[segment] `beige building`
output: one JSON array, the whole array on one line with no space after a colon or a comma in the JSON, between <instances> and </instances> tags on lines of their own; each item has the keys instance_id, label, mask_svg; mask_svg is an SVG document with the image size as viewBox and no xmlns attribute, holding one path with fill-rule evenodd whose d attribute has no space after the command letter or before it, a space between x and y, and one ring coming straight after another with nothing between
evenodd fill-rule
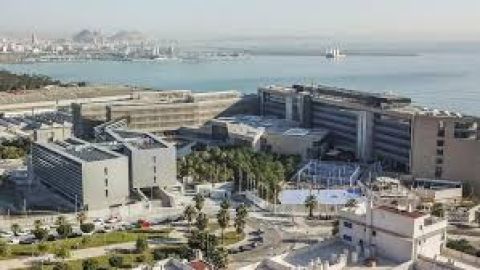
<instances>
[{"instance_id":1,"label":"beige building","mask_svg":"<svg viewBox=\"0 0 480 270\"><path fill-rule=\"evenodd\" d=\"M480 120L475 117L465 116L458 113L430 109L412 105L410 99L390 94L370 93L325 86L311 86L295 85L291 87L268 86L258 89L260 111L261 115L270 115L289 120L298 121L303 127L327 129L331 134L334 147L341 150L353 152L359 160L364 162L381 161L385 170L411 174L415 177L469 181L480 191Z\"/></svg>"},{"instance_id":2,"label":"beige building","mask_svg":"<svg viewBox=\"0 0 480 270\"><path fill-rule=\"evenodd\" d=\"M128 124L128 128L138 130L157 133L174 131L181 127L200 127L210 120L219 116L250 112L254 112L256 108L256 104L257 100L255 96L243 96L239 93L235 91L200 93L195 93L185 90L175 90L173 91L149 91L137 92L128 100L109 102L85 103L78 103L72 104L72 109L75 135L83 137L93 137L93 127L105 122L122 119L126 119Z\"/></svg>"},{"instance_id":3,"label":"beige building","mask_svg":"<svg viewBox=\"0 0 480 270\"><path fill-rule=\"evenodd\" d=\"M279 154L290 155L298 155L305 159L319 158L327 149L328 143L328 131L321 129L311 129L299 128L298 122L280 119L247 115L237 115L232 117L222 117L212 120L203 128L204 132L211 136L214 139L219 139L235 145L242 145L250 147L256 151L266 151Z\"/></svg>"}]
</instances>

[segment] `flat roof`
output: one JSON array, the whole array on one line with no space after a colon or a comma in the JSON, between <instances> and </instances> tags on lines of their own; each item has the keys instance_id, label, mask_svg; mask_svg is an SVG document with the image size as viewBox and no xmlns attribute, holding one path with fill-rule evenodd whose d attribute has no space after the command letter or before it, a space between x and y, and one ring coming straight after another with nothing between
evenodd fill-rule
<instances>
[{"instance_id":1,"label":"flat roof","mask_svg":"<svg viewBox=\"0 0 480 270\"><path fill-rule=\"evenodd\" d=\"M305 136L312 135L322 137L328 134L328 131L323 129L310 129L300 128L298 122L281 119L275 117L251 115L237 115L229 117L221 117L211 120L212 123L223 123L236 126L237 127L234 132L238 133L242 133L246 135L255 135L259 133L263 133L278 134L286 136Z\"/></svg>"},{"instance_id":2,"label":"flat roof","mask_svg":"<svg viewBox=\"0 0 480 270\"><path fill-rule=\"evenodd\" d=\"M135 131L131 130L125 130L120 129L116 130L108 130L107 132L117 140L127 145L135 148L144 150L148 149L163 148L167 148L170 146L160 139L146 132Z\"/></svg>"},{"instance_id":3,"label":"flat roof","mask_svg":"<svg viewBox=\"0 0 480 270\"><path fill-rule=\"evenodd\" d=\"M406 210L401 210L397 208L387 206L381 205L383 206L378 206L377 209L378 209L392 213L403 216L415 219L418 218L425 216L427 215L418 211L412 211L410 212Z\"/></svg>"},{"instance_id":4,"label":"flat roof","mask_svg":"<svg viewBox=\"0 0 480 270\"><path fill-rule=\"evenodd\" d=\"M82 161L89 162L118 158L119 156L107 150L102 149L95 146L86 142L82 141L78 139L68 139L64 141L58 141L51 143L45 144L41 144L43 145L56 150L61 153L64 153L70 156L72 156Z\"/></svg>"}]
</instances>

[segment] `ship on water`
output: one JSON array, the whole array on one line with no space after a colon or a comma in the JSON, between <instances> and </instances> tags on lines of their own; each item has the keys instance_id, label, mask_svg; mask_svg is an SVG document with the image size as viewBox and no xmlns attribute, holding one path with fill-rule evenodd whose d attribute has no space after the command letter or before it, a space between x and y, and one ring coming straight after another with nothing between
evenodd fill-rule
<instances>
[{"instance_id":1,"label":"ship on water","mask_svg":"<svg viewBox=\"0 0 480 270\"><path fill-rule=\"evenodd\" d=\"M338 49L333 49L327 50L325 57L330 59L341 58L345 57L346 55L341 53L339 49L337 48Z\"/></svg>"}]
</instances>

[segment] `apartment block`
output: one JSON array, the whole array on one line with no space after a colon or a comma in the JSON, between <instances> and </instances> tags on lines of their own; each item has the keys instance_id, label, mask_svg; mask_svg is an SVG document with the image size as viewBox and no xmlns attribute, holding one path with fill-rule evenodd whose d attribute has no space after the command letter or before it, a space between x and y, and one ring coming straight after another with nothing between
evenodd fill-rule
<instances>
[{"instance_id":1,"label":"apartment block","mask_svg":"<svg viewBox=\"0 0 480 270\"><path fill-rule=\"evenodd\" d=\"M446 244L447 221L442 219L408 209L400 209L383 206L373 206L366 203L361 203L355 207L345 208L340 212L339 221L339 235L344 243L357 248L358 252L366 257L374 257L378 255L399 262L405 262L417 259L419 255L432 258L440 254L441 250Z\"/></svg>"},{"instance_id":2,"label":"apartment block","mask_svg":"<svg viewBox=\"0 0 480 270\"><path fill-rule=\"evenodd\" d=\"M107 208L116 205L120 205L126 202L129 196L128 179L128 158L120 154L96 146L75 138L48 143L36 142L32 144L32 160L31 164L34 177L53 191L61 195L68 200L79 209L91 210Z\"/></svg>"}]
</instances>

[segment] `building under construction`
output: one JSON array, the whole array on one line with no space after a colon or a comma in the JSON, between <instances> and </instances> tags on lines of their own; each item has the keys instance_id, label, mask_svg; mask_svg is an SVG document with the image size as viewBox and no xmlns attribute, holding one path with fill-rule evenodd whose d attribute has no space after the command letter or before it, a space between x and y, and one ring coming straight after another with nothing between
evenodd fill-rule
<instances>
[{"instance_id":1,"label":"building under construction","mask_svg":"<svg viewBox=\"0 0 480 270\"><path fill-rule=\"evenodd\" d=\"M174 90L170 91L142 91L134 92L129 99L103 102L76 103L72 104L72 111L75 137L94 138L94 127L106 122L125 119L129 129L158 133L166 133L173 132L181 127L188 127L197 128L214 118L218 117L245 113L249 114L256 113L258 100L256 96L242 95L236 91L194 93L188 90Z\"/></svg>"}]
</instances>

